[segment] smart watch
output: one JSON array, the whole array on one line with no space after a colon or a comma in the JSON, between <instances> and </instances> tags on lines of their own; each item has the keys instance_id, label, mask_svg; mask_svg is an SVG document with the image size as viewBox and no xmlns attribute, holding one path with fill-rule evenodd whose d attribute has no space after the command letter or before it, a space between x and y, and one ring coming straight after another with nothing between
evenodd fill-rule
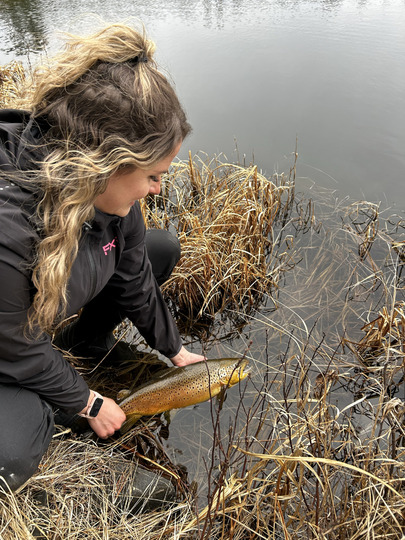
<instances>
[{"instance_id":1,"label":"smart watch","mask_svg":"<svg viewBox=\"0 0 405 540\"><path fill-rule=\"evenodd\" d=\"M86 413L79 413L79 416L86 418L95 418L98 414L102 405L104 400L102 396L97 392L93 390L94 397L93 399L88 406L85 412Z\"/></svg>"}]
</instances>

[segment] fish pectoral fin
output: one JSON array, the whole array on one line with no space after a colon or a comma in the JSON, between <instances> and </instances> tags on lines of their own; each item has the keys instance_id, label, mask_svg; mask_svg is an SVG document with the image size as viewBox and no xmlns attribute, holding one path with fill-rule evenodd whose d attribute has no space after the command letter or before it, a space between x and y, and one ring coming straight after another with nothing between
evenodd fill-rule
<instances>
[{"instance_id":1,"label":"fish pectoral fin","mask_svg":"<svg viewBox=\"0 0 405 540\"><path fill-rule=\"evenodd\" d=\"M227 387L226 385L222 385L220 390L217 394L216 397L219 404L222 405L227 397L227 392L226 394Z\"/></svg>"},{"instance_id":2,"label":"fish pectoral fin","mask_svg":"<svg viewBox=\"0 0 405 540\"><path fill-rule=\"evenodd\" d=\"M142 416L143 415L137 414L133 414L128 416L127 417L127 418L122 425L119 431L123 434L130 430Z\"/></svg>"},{"instance_id":3,"label":"fish pectoral fin","mask_svg":"<svg viewBox=\"0 0 405 540\"><path fill-rule=\"evenodd\" d=\"M118 392L117 397L118 398L116 398L118 402L121 401L130 395L131 391L128 389L122 389L122 390Z\"/></svg>"}]
</instances>

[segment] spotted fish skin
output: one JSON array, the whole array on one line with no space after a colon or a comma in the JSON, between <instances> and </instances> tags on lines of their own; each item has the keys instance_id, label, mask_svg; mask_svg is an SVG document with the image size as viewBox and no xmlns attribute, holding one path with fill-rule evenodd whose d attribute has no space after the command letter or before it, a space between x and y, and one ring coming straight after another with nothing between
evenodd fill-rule
<instances>
[{"instance_id":1,"label":"spotted fish skin","mask_svg":"<svg viewBox=\"0 0 405 540\"><path fill-rule=\"evenodd\" d=\"M127 416L128 420L132 418L132 424L141 417L159 414L163 412L188 406L203 402L215 396L225 387L233 386L248 376L249 371L247 367L248 363L247 359L227 358L203 361L179 368L168 368L141 386L119 404Z\"/></svg>"}]
</instances>

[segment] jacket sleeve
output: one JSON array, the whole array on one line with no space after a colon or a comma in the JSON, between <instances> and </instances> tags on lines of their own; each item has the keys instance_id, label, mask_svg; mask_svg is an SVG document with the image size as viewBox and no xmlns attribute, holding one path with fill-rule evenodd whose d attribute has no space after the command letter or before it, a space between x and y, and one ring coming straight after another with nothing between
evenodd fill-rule
<instances>
[{"instance_id":1,"label":"jacket sleeve","mask_svg":"<svg viewBox=\"0 0 405 540\"><path fill-rule=\"evenodd\" d=\"M0 245L0 327L0 381L4 383L15 384L35 392L50 403L72 413L78 412L84 408L88 400L89 392L87 385L80 375L64 358L61 354L52 347L50 337L43 334L37 338L27 337L27 311L30 305L30 283L28 275L22 266L23 262L20 256L10 248Z\"/></svg>"},{"instance_id":2,"label":"jacket sleeve","mask_svg":"<svg viewBox=\"0 0 405 540\"><path fill-rule=\"evenodd\" d=\"M107 285L109 292L119 304L125 314L137 328L150 346L169 358L175 356L179 351L182 345L182 341L174 320L162 296L160 288L155 279L147 253L144 240L145 234L145 227L139 204L137 202L132 209L130 215L125 218L121 231L122 237L118 240L124 243L124 248L114 275Z\"/></svg>"}]
</instances>

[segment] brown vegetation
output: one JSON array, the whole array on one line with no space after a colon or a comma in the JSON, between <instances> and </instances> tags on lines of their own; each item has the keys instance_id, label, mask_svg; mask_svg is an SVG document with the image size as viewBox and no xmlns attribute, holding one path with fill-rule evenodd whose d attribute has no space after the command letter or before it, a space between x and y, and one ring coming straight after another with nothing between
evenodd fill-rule
<instances>
[{"instance_id":1,"label":"brown vegetation","mask_svg":"<svg viewBox=\"0 0 405 540\"><path fill-rule=\"evenodd\" d=\"M149 227L162 228L174 227L182 247L182 257L171 278L162 288L180 322L190 321L194 328L197 322L211 322L218 313L241 319L258 307L266 296L275 297L279 281L284 272L294 265L293 251L286 246L281 251L275 237L275 226L285 219L294 200L295 166L291 169L289 176L275 175L270 179L259 173L255 165L245 167L224 162L217 157L210 160L190 155L188 161L174 164L170 176L165 180L162 195L147 200L143 207L146 222Z\"/></svg>"},{"instance_id":2,"label":"brown vegetation","mask_svg":"<svg viewBox=\"0 0 405 540\"><path fill-rule=\"evenodd\" d=\"M21 98L21 92L26 79L25 71L21 63L16 61L13 61L8 64L0 67L0 108L12 108L16 107L18 102Z\"/></svg>"}]
</instances>

